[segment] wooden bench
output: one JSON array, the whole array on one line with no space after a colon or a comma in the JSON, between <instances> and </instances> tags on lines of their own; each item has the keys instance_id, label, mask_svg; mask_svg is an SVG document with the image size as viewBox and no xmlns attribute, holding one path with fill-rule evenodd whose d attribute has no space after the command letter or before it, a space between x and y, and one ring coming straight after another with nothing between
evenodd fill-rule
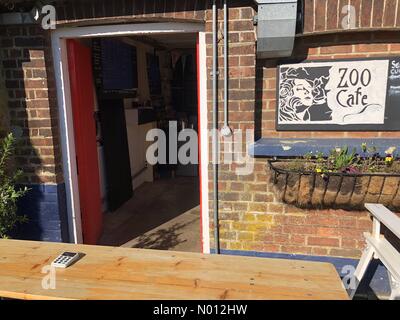
<instances>
[{"instance_id":1,"label":"wooden bench","mask_svg":"<svg viewBox=\"0 0 400 320\"><path fill-rule=\"evenodd\" d=\"M0 296L9 298L26 299L245 299L332 299L341 300L349 298L333 265L325 263L224 255L208 255L192 253L150 250L116 247L109 247L9 240L0 240ZM43 281L47 274L42 273L55 257L64 251L73 251L85 254L83 258L67 269L57 269L54 289L43 288Z\"/></svg>"},{"instance_id":2,"label":"wooden bench","mask_svg":"<svg viewBox=\"0 0 400 320\"><path fill-rule=\"evenodd\" d=\"M364 251L354 274L355 282L355 286L351 288L349 293L351 298L353 298L362 279L363 278L372 259L379 259L386 267L390 278L391 290L391 294L390 299L400 299L400 254L393 246L381 233L381 224L385 225L396 237L400 239L400 218L381 204L365 204L365 206L373 216L373 227L372 234L368 233L365 233L365 237L367 245Z\"/></svg>"}]
</instances>

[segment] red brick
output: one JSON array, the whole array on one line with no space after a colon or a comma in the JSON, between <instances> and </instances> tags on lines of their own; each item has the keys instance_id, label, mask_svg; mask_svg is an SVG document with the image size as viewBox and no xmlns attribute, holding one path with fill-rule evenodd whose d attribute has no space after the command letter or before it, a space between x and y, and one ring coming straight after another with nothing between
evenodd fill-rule
<instances>
[{"instance_id":1,"label":"red brick","mask_svg":"<svg viewBox=\"0 0 400 320\"><path fill-rule=\"evenodd\" d=\"M357 229L360 229L366 231L371 231L372 229L372 221L370 220L359 219L358 221L357 219L357 226L356 224Z\"/></svg>"},{"instance_id":2,"label":"red brick","mask_svg":"<svg viewBox=\"0 0 400 320\"><path fill-rule=\"evenodd\" d=\"M46 88L47 86L47 84L45 80L25 80L24 84L25 86L25 88Z\"/></svg>"},{"instance_id":3,"label":"red brick","mask_svg":"<svg viewBox=\"0 0 400 320\"><path fill-rule=\"evenodd\" d=\"M400 25L400 4L398 4L397 9L397 14L396 12L397 17L396 22L396 26L399 27Z\"/></svg>"},{"instance_id":4,"label":"red brick","mask_svg":"<svg viewBox=\"0 0 400 320\"><path fill-rule=\"evenodd\" d=\"M316 230L316 234L320 236L327 236L325 237L334 236L338 236L340 233L339 229L335 228L321 227L317 227Z\"/></svg>"},{"instance_id":5,"label":"red brick","mask_svg":"<svg viewBox=\"0 0 400 320\"><path fill-rule=\"evenodd\" d=\"M381 27L383 23L383 12L385 1L374 1L373 8L373 13L372 26L375 27Z\"/></svg>"},{"instance_id":6,"label":"red brick","mask_svg":"<svg viewBox=\"0 0 400 320\"><path fill-rule=\"evenodd\" d=\"M340 220L335 217L323 216L318 216L310 215L306 217L306 222L308 225L323 226L328 226L326 227L333 226L338 226L340 222L339 223Z\"/></svg>"},{"instance_id":7,"label":"red brick","mask_svg":"<svg viewBox=\"0 0 400 320\"><path fill-rule=\"evenodd\" d=\"M344 248L349 249L353 249L357 247L357 241L353 239L342 239L341 243L341 247Z\"/></svg>"},{"instance_id":8,"label":"red brick","mask_svg":"<svg viewBox=\"0 0 400 320\"><path fill-rule=\"evenodd\" d=\"M361 250L353 249L331 249L330 251L330 255L335 256L342 257L355 258L359 258L361 255Z\"/></svg>"},{"instance_id":9,"label":"red brick","mask_svg":"<svg viewBox=\"0 0 400 320\"><path fill-rule=\"evenodd\" d=\"M330 54L347 53L351 53L352 51L352 45L339 45L335 46L323 47L320 49L320 53L323 54Z\"/></svg>"},{"instance_id":10,"label":"red brick","mask_svg":"<svg viewBox=\"0 0 400 320\"><path fill-rule=\"evenodd\" d=\"M359 28L360 26L360 22L361 18L360 13L361 15L361 5L363 0L350 0L350 5L354 7L355 9L355 20L356 18L355 28Z\"/></svg>"},{"instance_id":11,"label":"red brick","mask_svg":"<svg viewBox=\"0 0 400 320\"><path fill-rule=\"evenodd\" d=\"M339 28L338 27L338 16L339 4L338 0L330 0L332 1L327 1L327 30L331 30Z\"/></svg>"},{"instance_id":12,"label":"red brick","mask_svg":"<svg viewBox=\"0 0 400 320\"><path fill-rule=\"evenodd\" d=\"M337 238L316 237L315 237L308 237L307 242L308 245L317 246L335 247L339 247L339 239Z\"/></svg>"},{"instance_id":13,"label":"red brick","mask_svg":"<svg viewBox=\"0 0 400 320\"><path fill-rule=\"evenodd\" d=\"M397 0L386 0L385 10L383 16L383 26L386 27L394 27L396 23L395 19L396 17L396 10Z\"/></svg>"},{"instance_id":14,"label":"red brick","mask_svg":"<svg viewBox=\"0 0 400 320\"><path fill-rule=\"evenodd\" d=\"M392 53L393 52L400 52L400 44L391 44L390 46L390 50L388 50Z\"/></svg>"},{"instance_id":15,"label":"red brick","mask_svg":"<svg viewBox=\"0 0 400 320\"><path fill-rule=\"evenodd\" d=\"M289 235L287 234L274 234L273 239L274 243L281 244L289 243Z\"/></svg>"},{"instance_id":16,"label":"red brick","mask_svg":"<svg viewBox=\"0 0 400 320\"><path fill-rule=\"evenodd\" d=\"M311 249L311 253L315 255L328 255L328 250L326 248L314 247Z\"/></svg>"},{"instance_id":17,"label":"red brick","mask_svg":"<svg viewBox=\"0 0 400 320\"><path fill-rule=\"evenodd\" d=\"M284 245L283 244L282 249L283 252L301 254L310 254L311 252L311 247L301 246L288 245Z\"/></svg>"},{"instance_id":18,"label":"red brick","mask_svg":"<svg viewBox=\"0 0 400 320\"><path fill-rule=\"evenodd\" d=\"M254 26L252 20L240 20L238 21L230 21L229 24L229 30L236 31L250 31L254 30Z\"/></svg>"},{"instance_id":19,"label":"red brick","mask_svg":"<svg viewBox=\"0 0 400 320\"><path fill-rule=\"evenodd\" d=\"M304 0L304 31L305 33L309 33L314 31L314 1L319 1L317 0Z\"/></svg>"},{"instance_id":20,"label":"red brick","mask_svg":"<svg viewBox=\"0 0 400 320\"><path fill-rule=\"evenodd\" d=\"M373 8L373 0L363 0L361 4L361 27L370 27L371 25L371 15Z\"/></svg>"},{"instance_id":21,"label":"red brick","mask_svg":"<svg viewBox=\"0 0 400 320\"><path fill-rule=\"evenodd\" d=\"M293 234L289 236L291 237L290 238L289 242L292 244L301 245L305 245L306 243L306 236L302 235Z\"/></svg>"},{"instance_id":22,"label":"red brick","mask_svg":"<svg viewBox=\"0 0 400 320\"><path fill-rule=\"evenodd\" d=\"M325 31L326 29L326 20L327 4L327 0L318 0L317 2L316 0L315 11L315 26L314 30L317 31Z\"/></svg>"},{"instance_id":23,"label":"red brick","mask_svg":"<svg viewBox=\"0 0 400 320\"><path fill-rule=\"evenodd\" d=\"M285 233L294 234L300 234L302 235L313 234L315 233L315 229L314 227L300 226L293 226L295 225L289 226L285 225L283 226L283 230Z\"/></svg>"},{"instance_id":24,"label":"red brick","mask_svg":"<svg viewBox=\"0 0 400 320\"><path fill-rule=\"evenodd\" d=\"M254 15L254 10L251 8L241 8L240 11L240 18L243 19L247 19L249 20L253 19Z\"/></svg>"}]
</instances>

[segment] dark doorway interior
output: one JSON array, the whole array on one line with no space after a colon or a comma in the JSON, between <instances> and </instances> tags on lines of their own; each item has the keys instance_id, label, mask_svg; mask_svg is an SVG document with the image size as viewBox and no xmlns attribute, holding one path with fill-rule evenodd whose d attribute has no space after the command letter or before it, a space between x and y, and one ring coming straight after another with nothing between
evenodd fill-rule
<instances>
[{"instance_id":1,"label":"dark doorway interior","mask_svg":"<svg viewBox=\"0 0 400 320\"><path fill-rule=\"evenodd\" d=\"M128 145L124 107L122 99L103 99L99 101L99 120L101 127L102 137L100 142L103 146L105 173L105 178L107 182L107 186L108 210L115 211L131 198L133 193L132 186L131 171L129 157L129 149Z\"/></svg>"}]
</instances>

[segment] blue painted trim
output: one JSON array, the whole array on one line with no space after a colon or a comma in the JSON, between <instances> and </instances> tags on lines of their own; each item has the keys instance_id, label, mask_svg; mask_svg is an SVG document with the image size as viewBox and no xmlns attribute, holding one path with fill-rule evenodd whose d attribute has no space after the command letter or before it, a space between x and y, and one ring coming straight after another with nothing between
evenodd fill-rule
<instances>
[{"instance_id":1,"label":"blue painted trim","mask_svg":"<svg viewBox=\"0 0 400 320\"><path fill-rule=\"evenodd\" d=\"M333 264L338 273L341 278L345 276L346 274L342 272L344 266L351 266L356 267L358 263L357 259L346 258L325 256L318 256L295 254L281 253L261 252L253 251L231 250L220 250L220 253L224 255L247 256L265 258L285 259L292 260L310 261L330 263ZM377 294L382 295L388 295L390 292L390 285L388 276L386 268L380 263L374 275L370 284L371 289ZM215 249L211 249L211 253L215 255Z\"/></svg>"},{"instance_id":2,"label":"blue painted trim","mask_svg":"<svg viewBox=\"0 0 400 320\"><path fill-rule=\"evenodd\" d=\"M63 183L58 185L36 184L26 186L31 190L18 202L18 214L28 216L28 223L18 225L12 235L13 238L29 240L33 240L59 242L69 242L68 223L66 205L66 195L65 186Z\"/></svg>"},{"instance_id":3,"label":"blue painted trim","mask_svg":"<svg viewBox=\"0 0 400 320\"><path fill-rule=\"evenodd\" d=\"M309 152L318 153L316 152L321 152L325 155L329 155L330 151L334 148L347 146L351 149L356 148L358 153L362 155L361 144L365 141L369 147L373 146L377 148L377 152L382 156L385 156L385 150L393 146L397 147L399 151L400 139L373 138L365 139L296 139L292 138L288 139L268 138L262 138L250 146L248 151L250 156L255 157L296 157L301 156Z\"/></svg>"}]
</instances>

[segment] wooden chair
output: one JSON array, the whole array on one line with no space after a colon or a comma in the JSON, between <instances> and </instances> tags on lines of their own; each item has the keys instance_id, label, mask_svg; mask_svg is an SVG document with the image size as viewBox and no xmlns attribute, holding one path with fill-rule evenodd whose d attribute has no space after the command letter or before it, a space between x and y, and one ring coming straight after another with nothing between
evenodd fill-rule
<instances>
[{"instance_id":1,"label":"wooden chair","mask_svg":"<svg viewBox=\"0 0 400 320\"><path fill-rule=\"evenodd\" d=\"M390 278L391 292L390 300L395 300L400 299L400 254L384 236L380 234L381 228L381 224L385 225L396 237L400 239L400 218L381 204L365 204L366 209L373 215L373 227L372 234L368 233L364 234L367 244L354 274L355 280L355 286L351 288L349 293L351 298L353 298L361 281L365 274L369 264L374 259L379 259L386 267Z\"/></svg>"}]
</instances>

